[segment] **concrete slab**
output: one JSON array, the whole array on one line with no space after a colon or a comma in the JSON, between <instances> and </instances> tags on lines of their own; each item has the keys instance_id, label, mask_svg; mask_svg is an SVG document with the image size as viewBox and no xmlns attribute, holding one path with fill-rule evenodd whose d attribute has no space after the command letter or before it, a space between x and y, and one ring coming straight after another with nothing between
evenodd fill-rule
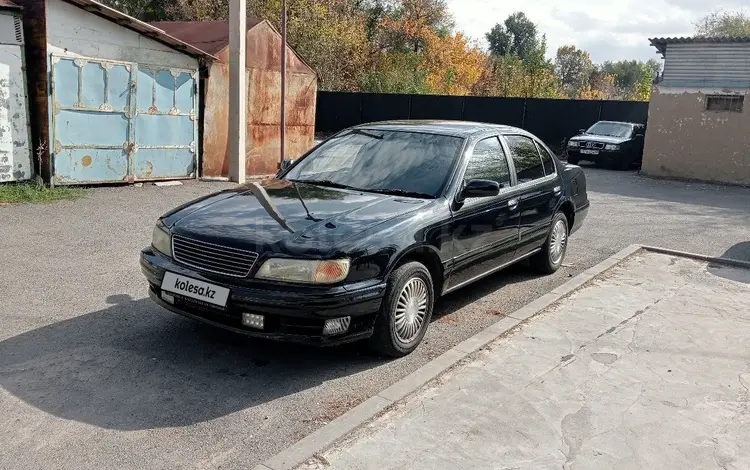
<instances>
[{"instance_id":1,"label":"concrete slab","mask_svg":"<svg viewBox=\"0 0 750 470\"><path fill-rule=\"evenodd\" d=\"M474 356L474 360L443 375L428 388L408 397L334 447L322 452L299 468L353 469L450 468L578 468L591 469L614 468L750 468L750 283L750 270L648 251L635 253L515 330L514 334L499 339Z\"/></svg>"}]
</instances>

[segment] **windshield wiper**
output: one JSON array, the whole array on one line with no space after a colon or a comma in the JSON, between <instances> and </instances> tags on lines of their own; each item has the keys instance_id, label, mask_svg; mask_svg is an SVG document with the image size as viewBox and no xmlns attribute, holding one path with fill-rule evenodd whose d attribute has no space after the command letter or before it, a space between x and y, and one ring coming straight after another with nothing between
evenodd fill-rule
<instances>
[{"instance_id":1,"label":"windshield wiper","mask_svg":"<svg viewBox=\"0 0 750 470\"><path fill-rule=\"evenodd\" d=\"M435 195L424 193L399 189L395 189L384 188L380 189L366 189L363 191L385 194L402 196L416 198L422 198L435 199Z\"/></svg>"},{"instance_id":2,"label":"windshield wiper","mask_svg":"<svg viewBox=\"0 0 750 470\"><path fill-rule=\"evenodd\" d=\"M362 189L351 186L345 184L339 183L329 180L320 180L310 179L308 180L302 179L289 180L296 183L301 183L320 186L330 187L334 188L356 190L360 191Z\"/></svg>"},{"instance_id":3,"label":"windshield wiper","mask_svg":"<svg viewBox=\"0 0 750 470\"><path fill-rule=\"evenodd\" d=\"M368 131L364 129L354 129L349 133L354 134L362 135L376 139L382 140L385 136Z\"/></svg>"}]
</instances>

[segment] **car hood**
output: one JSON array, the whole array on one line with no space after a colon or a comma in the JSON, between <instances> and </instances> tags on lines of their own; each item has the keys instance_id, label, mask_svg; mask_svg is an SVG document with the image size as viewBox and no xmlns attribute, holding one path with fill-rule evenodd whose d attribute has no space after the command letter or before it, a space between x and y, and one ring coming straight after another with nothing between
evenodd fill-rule
<instances>
[{"instance_id":1,"label":"car hood","mask_svg":"<svg viewBox=\"0 0 750 470\"><path fill-rule=\"evenodd\" d=\"M426 200L330 188L276 179L268 179L261 182L250 183L233 190L219 193L184 206L167 215L163 219L175 234L221 244L260 252L271 251L283 252L315 254L316 249L327 250L339 243L382 223L416 210L431 202Z\"/></svg>"},{"instance_id":2,"label":"car hood","mask_svg":"<svg viewBox=\"0 0 750 470\"><path fill-rule=\"evenodd\" d=\"M625 142L629 140L629 138L598 135L585 134L571 138L570 141L597 142L601 142L609 144L620 144Z\"/></svg>"}]
</instances>

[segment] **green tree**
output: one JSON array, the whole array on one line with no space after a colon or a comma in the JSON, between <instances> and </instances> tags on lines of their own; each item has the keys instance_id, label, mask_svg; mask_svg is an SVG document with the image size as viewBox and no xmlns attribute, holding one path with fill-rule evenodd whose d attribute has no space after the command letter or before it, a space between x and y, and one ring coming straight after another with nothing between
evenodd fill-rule
<instances>
[{"instance_id":1,"label":"green tree","mask_svg":"<svg viewBox=\"0 0 750 470\"><path fill-rule=\"evenodd\" d=\"M551 66L525 63L521 58L514 55L507 55L502 57L493 56L489 57L484 71L472 90L473 94L483 96L522 97L551 98L560 98L561 85L559 79L553 70Z\"/></svg>"},{"instance_id":2,"label":"green tree","mask_svg":"<svg viewBox=\"0 0 750 470\"><path fill-rule=\"evenodd\" d=\"M588 52L577 48L572 45L558 47L555 61L555 70L563 85L569 93L572 96L587 83L594 69L594 65Z\"/></svg>"},{"instance_id":3,"label":"green tree","mask_svg":"<svg viewBox=\"0 0 750 470\"><path fill-rule=\"evenodd\" d=\"M158 21L172 19L170 15L171 3L167 0L102 0L103 4L146 22L153 21Z\"/></svg>"},{"instance_id":4,"label":"green tree","mask_svg":"<svg viewBox=\"0 0 750 470\"><path fill-rule=\"evenodd\" d=\"M362 73L367 67L371 49L366 36L366 17L363 11L353 2L345 0L287 0L288 34L288 42L311 66L318 73L320 89L327 90L357 91ZM281 21L281 0L248 0L248 15L268 19L279 29Z\"/></svg>"},{"instance_id":5,"label":"green tree","mask_svg":"<svg viewBox=\"0 0 750 470\"><path fill-rule=\"evenodd\" d=\"M741 37L750 36L750 17L745 10L733 11L715 10L695 23L695 31L698 36L725 37Z\"/></svg>"},{"instance_id":6,"label":"green tree","mask_svg":"<svg viewBox=\"0 0 750 470\"><path fill-rule=\"evenodd\" d=\"M515 12L507 17L503 24L498 23L485 35L489 46L490 53L495 56L504 56L510 54L518 55L524 61L538 55L541 48L542 50L542 57L546 51L546 45L543 40L539 36L537 26L522 12Z\"/></svg>"},{"instance_id":7,"label":"green tree","mask_svg":"<svg viewBox=\"0 0 750 470\"><path fill-rule=\"evenodd\" d=\"M630 89L642 79L642 75L649 75L652 79L661 69L661 63L654 59L645 62L636 60L625 60L614 62L608 61L603 63L600 68L601 73L616 75L616 85L622 89Z\"/></svg>"},{"instance_id":8,"label":"green tree","mask_svg":"<svg viewBox=\"0 0 750 470\"><path fill-rule=\"evenodd\" d=\"M370 66L362 74L360 81L360 89L367 92L382 93L427 94L431 91L426 83L427 72L420 68L421 55L411 52L392 51L374 56Z\"/></svg>"}]
</instances>

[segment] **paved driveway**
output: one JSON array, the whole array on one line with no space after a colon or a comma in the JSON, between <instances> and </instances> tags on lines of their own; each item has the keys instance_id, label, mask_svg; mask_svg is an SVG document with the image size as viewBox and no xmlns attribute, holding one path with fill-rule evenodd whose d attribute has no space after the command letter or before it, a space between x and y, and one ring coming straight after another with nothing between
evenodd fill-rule
<instances>
[{"instance_id":1,"label":"paved driveway","mask_svg":"<svg viewBox=\"0 0 750 470\"><path fill-rule=\"evenodd\" d=\"M405 468L496 469L674 469L746 469L750 467L750 375L748 365L750 338L746 333L750 318L750 270L641 250L536 314L527 322L507 333L412 396L401 401L372 422L349 435L331 449L322 451L300 468L335 470L400 470Z\"/></svg>"},{"instance_id":2,"label":"paved driveway","mask_svg":"<svg viewBox=\"0 0 750 470\"><path fill-rule=\"evenodd\" d=\"M444 298L422 348L408 358L390 362L370 355L355 346L321 350L249 340L203 326L161 310L147 299L137 260L140 248L148 243L155 218L173 206L222 187L223 183L198 183L175 187L110 188L95 190L84 200L41 206L0 207L0 322L0 443L0 468L249 468L401 378L454 345L494 322L498 314L515 310L628 245L638 243L750 259L750 190L649 180L630 173L610 172L586 167L592 208L585 226L572 239L565 267L553 276L539 278L519 266Z\"/></svg>"}]
</instances>

